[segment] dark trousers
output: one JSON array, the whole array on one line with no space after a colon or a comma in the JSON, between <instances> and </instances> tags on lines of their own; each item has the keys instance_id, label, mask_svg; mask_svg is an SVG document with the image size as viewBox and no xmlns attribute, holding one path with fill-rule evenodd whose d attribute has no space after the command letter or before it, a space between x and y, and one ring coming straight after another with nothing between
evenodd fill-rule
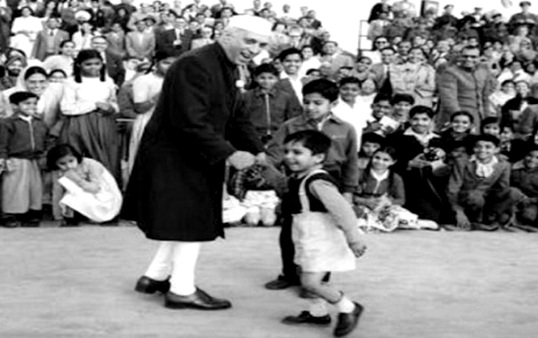
<instances>
[{"instance_id":1,"label":"dark trousers","mask_svg":"<svg viewBox=\"0 0 538 338\"><path fill-rule=\"evenodd\" d=\"M293 283L299 283L300 280L299 275L299 268L294 262L294 257L295 251L293 242L292 237L292 221L291 217L283 217L279 239L281 253L282 267L282 273L285 279Z\"/></svg>"}]
</instances>

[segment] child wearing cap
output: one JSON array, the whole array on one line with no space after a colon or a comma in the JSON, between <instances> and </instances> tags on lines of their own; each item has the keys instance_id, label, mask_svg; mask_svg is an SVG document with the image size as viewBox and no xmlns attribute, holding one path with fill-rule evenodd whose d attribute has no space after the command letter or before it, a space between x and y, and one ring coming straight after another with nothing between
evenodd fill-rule
<instances>
[{"instance_id":1,"label":"child wearing cap","mask_svg":"<svg viewBox=\"0 0 538 338\"><path fill-rule=\"evenodd\" d=\"M42 120L36 117L38 96L29 92L15 92L9 98L15 114L4 119L0 124L0 170L3 174L2 191L2 208L5 218L3 226L11 228L22 226L38 226L41 218L42 200L42 184L41 173L38 163L45 151L45 141L48 129Z\"/></svg>"}]
</instances>

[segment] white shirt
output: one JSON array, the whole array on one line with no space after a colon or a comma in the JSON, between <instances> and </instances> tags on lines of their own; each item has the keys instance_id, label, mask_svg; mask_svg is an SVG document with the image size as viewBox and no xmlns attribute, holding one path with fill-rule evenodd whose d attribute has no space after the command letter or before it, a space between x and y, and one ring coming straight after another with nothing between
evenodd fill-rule
<instances>
[{"instance_id":1,"label":"white shirt","mask_svg":"<svg viewBox=\"0 0 538 338\"><path fill-rule=\"evenodd\" d=\"M350 123L355 129L357 136L357 143L358 150L361 145L360 143L362 136L363 129L367 126L367 121L370 114L370 110L364 110L362 105L356 105L352 106L345 102L339 97L335 106L332 110L333 114L344 121Z\"/></svg>"}]
</instances>

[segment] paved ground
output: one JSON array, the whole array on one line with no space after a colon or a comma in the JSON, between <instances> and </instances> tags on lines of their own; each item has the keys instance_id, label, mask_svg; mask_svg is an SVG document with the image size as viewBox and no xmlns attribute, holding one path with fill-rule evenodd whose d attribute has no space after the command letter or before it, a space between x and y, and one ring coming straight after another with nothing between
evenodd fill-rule
<instances>
[{"instance_id":1,"label":"paved ground","mask_svg":"<svg viewBox=\"0 0 538 338\"><path fill-rule=\"evenodd\" d=\"M198 271L199 285L217 296L228 297L234 302L232 310L208 313L192 310L167 310L162 305L162 297L137 294L132 291L136 279L143 272L155 249L155 243L145 240L137 229L131 227L105 228L88 226L79 228L0 229L0 264L4 272L0 281L0 337L129 337L244 338L331 337L332 328L290 327L278 323L284 315L298 313L304 303L292 290L270 292L261 286L278 273L279 265L276 228L228 228L226 241L220 240L204 247ZM538 254L537 235L520 233L399 232L394 234L368 235L369 249L355 272L336 275L334 281L366 307L358 329L351 337L458 338L533 338L538 337Z\"/></svg>"}]
</instances>

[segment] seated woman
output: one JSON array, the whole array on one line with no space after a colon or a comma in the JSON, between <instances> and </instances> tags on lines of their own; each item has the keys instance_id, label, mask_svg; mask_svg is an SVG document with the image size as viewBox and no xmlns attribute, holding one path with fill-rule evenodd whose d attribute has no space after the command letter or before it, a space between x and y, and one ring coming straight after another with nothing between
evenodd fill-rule
<instances>
[{"instance_id":1,"label":"seated woman","mask_svg":"<svg viewBox=\"0 0 538 338\"><path fill-rule=\"evenodd\" d=\"M425 106L415 106L410 111L409 128L402 132L393 135L389 138L387 143L396 149L399 161L394 165L394 171L403 177L406 194L406 203L404 207L417 215L422 219L432 220L438 222L442 220L446 210L446 198L443 192L446 184L446 178L443 172L445 153L442 149L442 143L439 135L432 132L434 111L430 108Z\"/></svg>"}]
</instances>

